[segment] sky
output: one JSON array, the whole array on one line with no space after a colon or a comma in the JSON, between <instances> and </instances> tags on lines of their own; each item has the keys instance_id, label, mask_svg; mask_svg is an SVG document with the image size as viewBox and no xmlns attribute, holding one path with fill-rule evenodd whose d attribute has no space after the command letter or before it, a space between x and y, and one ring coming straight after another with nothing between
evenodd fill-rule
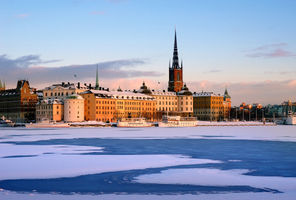
<instances>
[{"instance_id":1,"label":"sky","mask_svg":"<svg viewBox=\"0 0 296 200\"><path fill-rule=\"evenodd\" d=\"M138 89L143 81L152 89L166 89L168 80L168 66L173 53L174 32L176 28L177 33L179 56L183 61L183 70L184 80L191 91L199 92L204 91L211 91L222 94L227 86L234 105L244 102L248 103L279 104L290 99L296 102L296 38L295 13L296 1L292 0L163 0L44 0L0 0L0 80L5 81L8 88L14 88L18 79L28 79L32 87L41 89L54 83L62 82L89 82L94 83L96 65L99 65L99 77L101 86L113 89L120 87L124 89Z\"/></svg>"}]
</instances>

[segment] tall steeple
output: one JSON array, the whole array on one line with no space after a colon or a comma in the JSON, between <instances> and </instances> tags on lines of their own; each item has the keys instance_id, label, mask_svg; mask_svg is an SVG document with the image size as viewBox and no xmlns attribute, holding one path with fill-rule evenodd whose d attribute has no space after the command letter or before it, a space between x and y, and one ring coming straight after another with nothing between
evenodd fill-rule
<instances>
[{"instance_id":1,"label":"tall steeple","mask_svg":"<svg viewBox=\"0 0 296 200\"><path fill-rule=\"evenodd\" d=\"M175 28L175 33L174 46L173 59L172 68L180 68L179 63L178 52L177 43L177 39L176 30Z\"/></svg>"},{"instance_id":2,"label":"tall steeple","mask_svg":"<svg viewBox=\"0 0 296 200\"><path fill-rule=\"evenodd\" d=\"M177 43L177 39L176 28L175 30L174 44L174 48L172 64L173 65L169 64L169 80L168 91L177 92L181 91L183 86L183 61L180 66L179 62L178 51Z\"/></svg>"},{"instance_id":3,"label":"tall steeple","mask_svg":"<svg viewBox=\"0 0 296 200\"><path fill-rule=\"evenodd\" d=\"M97 64L96 73L96 80L95 89L98 90L99 89L99 85L98 74L98 66Z\"/></svg>"}]
</instances>

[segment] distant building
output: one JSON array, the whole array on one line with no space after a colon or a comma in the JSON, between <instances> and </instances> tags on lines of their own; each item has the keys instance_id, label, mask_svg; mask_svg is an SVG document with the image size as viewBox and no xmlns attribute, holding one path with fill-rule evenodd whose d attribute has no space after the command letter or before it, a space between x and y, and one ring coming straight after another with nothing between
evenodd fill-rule
<instances>
[{"instance_id":1,"label":"distant building","mask_svg":"<svg viewBox=\"0 0 296 200\"><path fill-rule=\"evenodd\" d=\"M12 89L2 90L0 92L0 117L4 116L6 118L16 122L25 122L34 121L35 119L35 113L36 109L35 107L38 100L34 89L30 88L29 83L27 80L18 80L16 89Z\"/></svg>"},{"instance_id":2,"label":"distant building","mask_svg":"<svg viewBox=\"0 0 296 200\"><path fill-rule=\"evenodd\" d=\"M46 100L42 100L37 103L36 108L36 121L39 122L46 122L44 121L51 122L56 122L63 121L64 117L64 105L62 100L57 99L51 100L52 99L48 99Z\"/></svg>"},{"instance_id":3,"label":"distant building","mask_svg":"<svg viewBox=\"0 0 296 200\"><path fill-rule=\"evenodd\" d=\"M174 92L164 91L153 91L155 90L150 91L145 84L144 82L143 84L138 91L135 92L145 94L152 96L156 101L156 119L159 120L161 119L163 115L177 115L186 117L191 116L193 116L193 99L192 94L189 90L185 84L178 93Z\"/></svg>"},{"instance_id":4,"label":"distant building","mask_svg":"<svg viewBox=\"0 0 296 200\"><path fill-rule=\"evenodd\" d=\"M156 106L156 102L154 98L148 95L138 93L130 92L111 91L97 90L89 90L80 94L85 98L85 120L89 120L116 122L118 119L131 117L132 118L144 117L145 118L153 121L155 118Z\"/></svg>"},{"instance_id":5,"label":"distant building","mask_svg":"<svg viewBox=\"0 0 296 200\"><path fill-rule=\"evenodd\" d=\"M200 93L193 93L193 111L194 115L198 120L213 121L220 121L224 119L224 106L223 104L224 100L224 96L219 95L215 94L212 92L202 92Z\"/></svg>"},{"instance_id":6,"label":"distant building","mask_svg":"<svg viewBox=\"0 0 296 200\"><path fill-rule=\"evenodd\" d=\"M174 49L173 56L172 66L170 62L169 65L169 74L168 91L171 92L178 92L182 90L183 84L183 63L182 61L180 66L179 61L177 44L177 40L176 31L175 31Z\"/></svg>"},{"instance_id":7,"label":"distant building","mask_svg":"<svg viewBox=\"0 0 296 200\"><path fill-rule=\"evenodd\" d=\"M84 121L84 97L83 99L80 95L74 94L70 96L69 96L64 99L64 121L67 122L79 122Z\"/></svg>"},{"instance_id":8,"label":"distant building","mask_svg":"<svg viewBox=\"0 0 296 200\"><path fill-rule=\"evenodd\" d=\"M82 86L79 82L76 84L68 82L68 83L63 82L60 84L54 84L51 86L47 87L44 89L43 90L43 99L66 99L66 97L76 94L78 94L82 92L87 90L91 85L87 86L86 85Z\"/></svg>"},{"instance_id":9,"label":"distant building","mask_svg":"<svg viewBox=\"0 0 296 200\"><path fill-rule=\"evenodd\" d=\"M224 120L230 120L231 116L230 114L231 110L231 97L228 93L227 89L225 89L223 101L224 113Z\"/></svg>"}]
</instances>

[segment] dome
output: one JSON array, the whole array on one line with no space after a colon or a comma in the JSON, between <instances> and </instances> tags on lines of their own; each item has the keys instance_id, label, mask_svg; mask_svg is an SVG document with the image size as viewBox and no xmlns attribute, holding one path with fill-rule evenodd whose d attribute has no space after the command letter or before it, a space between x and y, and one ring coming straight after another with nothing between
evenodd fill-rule
<instances>
[{"instance_id":1,"label":"dome","mask_svg":"<svg viewBox=\"0 0 296 200\"><path fill-rule=\"evenodd\" d=\"M192 92L190 92L186 84L185 83L181 90L181 91L177 93L180 95L192 95Z\"/></svg>"},{"instance_id":2,"label":"dome","mask_svg":"<svg viewBox=\"0 0 296 200\"><path fill-rule=\"evenodd\" d=\"M79 95L75 94L69 96L65 99L76 99L83 100L84 98Z\"/></svg>"},{"instance_id":3,"label":"dome","mask_svg":"<svg viewBox=\"0 0 296 200\"><path fill-rule=\"evenodd\" d=\"M149 89L148 88L145 84L145 82L143 82L142 87L141 85L140 90L138 90L139 93L146 94L152 94L151 90Z\"/></svg>"}]
</instances>

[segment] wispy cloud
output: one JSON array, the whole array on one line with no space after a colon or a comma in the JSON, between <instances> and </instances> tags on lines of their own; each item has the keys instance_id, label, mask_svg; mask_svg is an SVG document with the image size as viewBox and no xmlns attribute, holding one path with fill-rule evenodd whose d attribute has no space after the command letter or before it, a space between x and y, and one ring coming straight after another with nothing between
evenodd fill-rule
<instances>
[{"instance_id":1,"label":"wispy cloud","mask_svg":"<svg viewBox=\"0 0 296 200\"><path fill-rule=\"evenodd\" d=\"M46 67L42 66L42 64L54 62L58 62L60 60L43 60L37 55L30 55L24 56L14 59L9 58L5 55L0 55L0 72L1 70L0 80L3 79L10 85L14 85L17 79L29 79L31 83L36 84L35 87L39 87L40 84L57 82L64 81L81 81L95 78L94 77L94 73L97 65L99 66L99 73L101 78L108 79L130 78L141 77L154 77L161 76L164 74L154 71L145 71L137 69L138 66L142 66L146 64L146 59L135 59L117 60L105 62L101 62L93 64L75 65L62 66L51 68L53 67Z\"/></svg>"},{"instance_id":2,"label":"wispy cloud","mask_svg":"<svg viewBox=\"0 0 296 200\"><path fill-rule=\"evenodd\" d=\"M223 71L219 69L214 69L212 70L206 71L203 73L219 73Z\"/></svg>"},{"instance_id":3,"label":"wispy cloud","mask_svg":"<svg viewBox=\"0 0 296 200\"><path fill-rule=\"evenodd\" d=\"M107 0L108 2L115 3L119 3L127 1L128 0Z\"/></svg>"},{"instance_id":4,"label":"wispy cloud","mask_svg":"<svg viewBox=\"0 0 296 200\"><path fill-rule=\"evenodd\" d=\"M269 58L289 57L291 57L296 56L296 54L290 51L289 51L285 49L289 46L288 45L287 43L274 43L276 44L271 44L260 46L251 50L247 51L248 52L246 55L246 56L256 58L260 57Z\"/></svg>"},{"instance_id":5,"label":"wispy cloud","mask_svg":"<svg viewBox=\"0 0 296 200\"><path fill-rule=\"evenodd\" d=\"M213 91L218 94L218 93L223 94L225 86L227 85L228 90L232 98L233 105L238 105L242 102L252 103L273 104L279 104L286 100L291 99L292 101L296 101L296 78L291 80L279 81L275 81L269 80L257 82L221 82L205 81L207 80L202 81L198 81L188 82L187 84L190 90L195 91Z\"/></svg>"},{"instance_id":6,"label":"wispy cloud","mask_svg":"<svg viewBox=\"0 0 296 200\"><path fill-rule=\"evenodd\" d=\"M93 11L89 13L92 15L103 15L107 14L103 11Z\"/></svg>"},{"instance_id":7,"label":"wispy cloud","mask_svg":"<svg viewBox=\"0 0 296 200\"><path fill-rule=\"evenodd\" d=\"M25 13L20 14L16 15L17 18L25 18L29 17L29 14Z\"/></svg>"}]
</instances>

